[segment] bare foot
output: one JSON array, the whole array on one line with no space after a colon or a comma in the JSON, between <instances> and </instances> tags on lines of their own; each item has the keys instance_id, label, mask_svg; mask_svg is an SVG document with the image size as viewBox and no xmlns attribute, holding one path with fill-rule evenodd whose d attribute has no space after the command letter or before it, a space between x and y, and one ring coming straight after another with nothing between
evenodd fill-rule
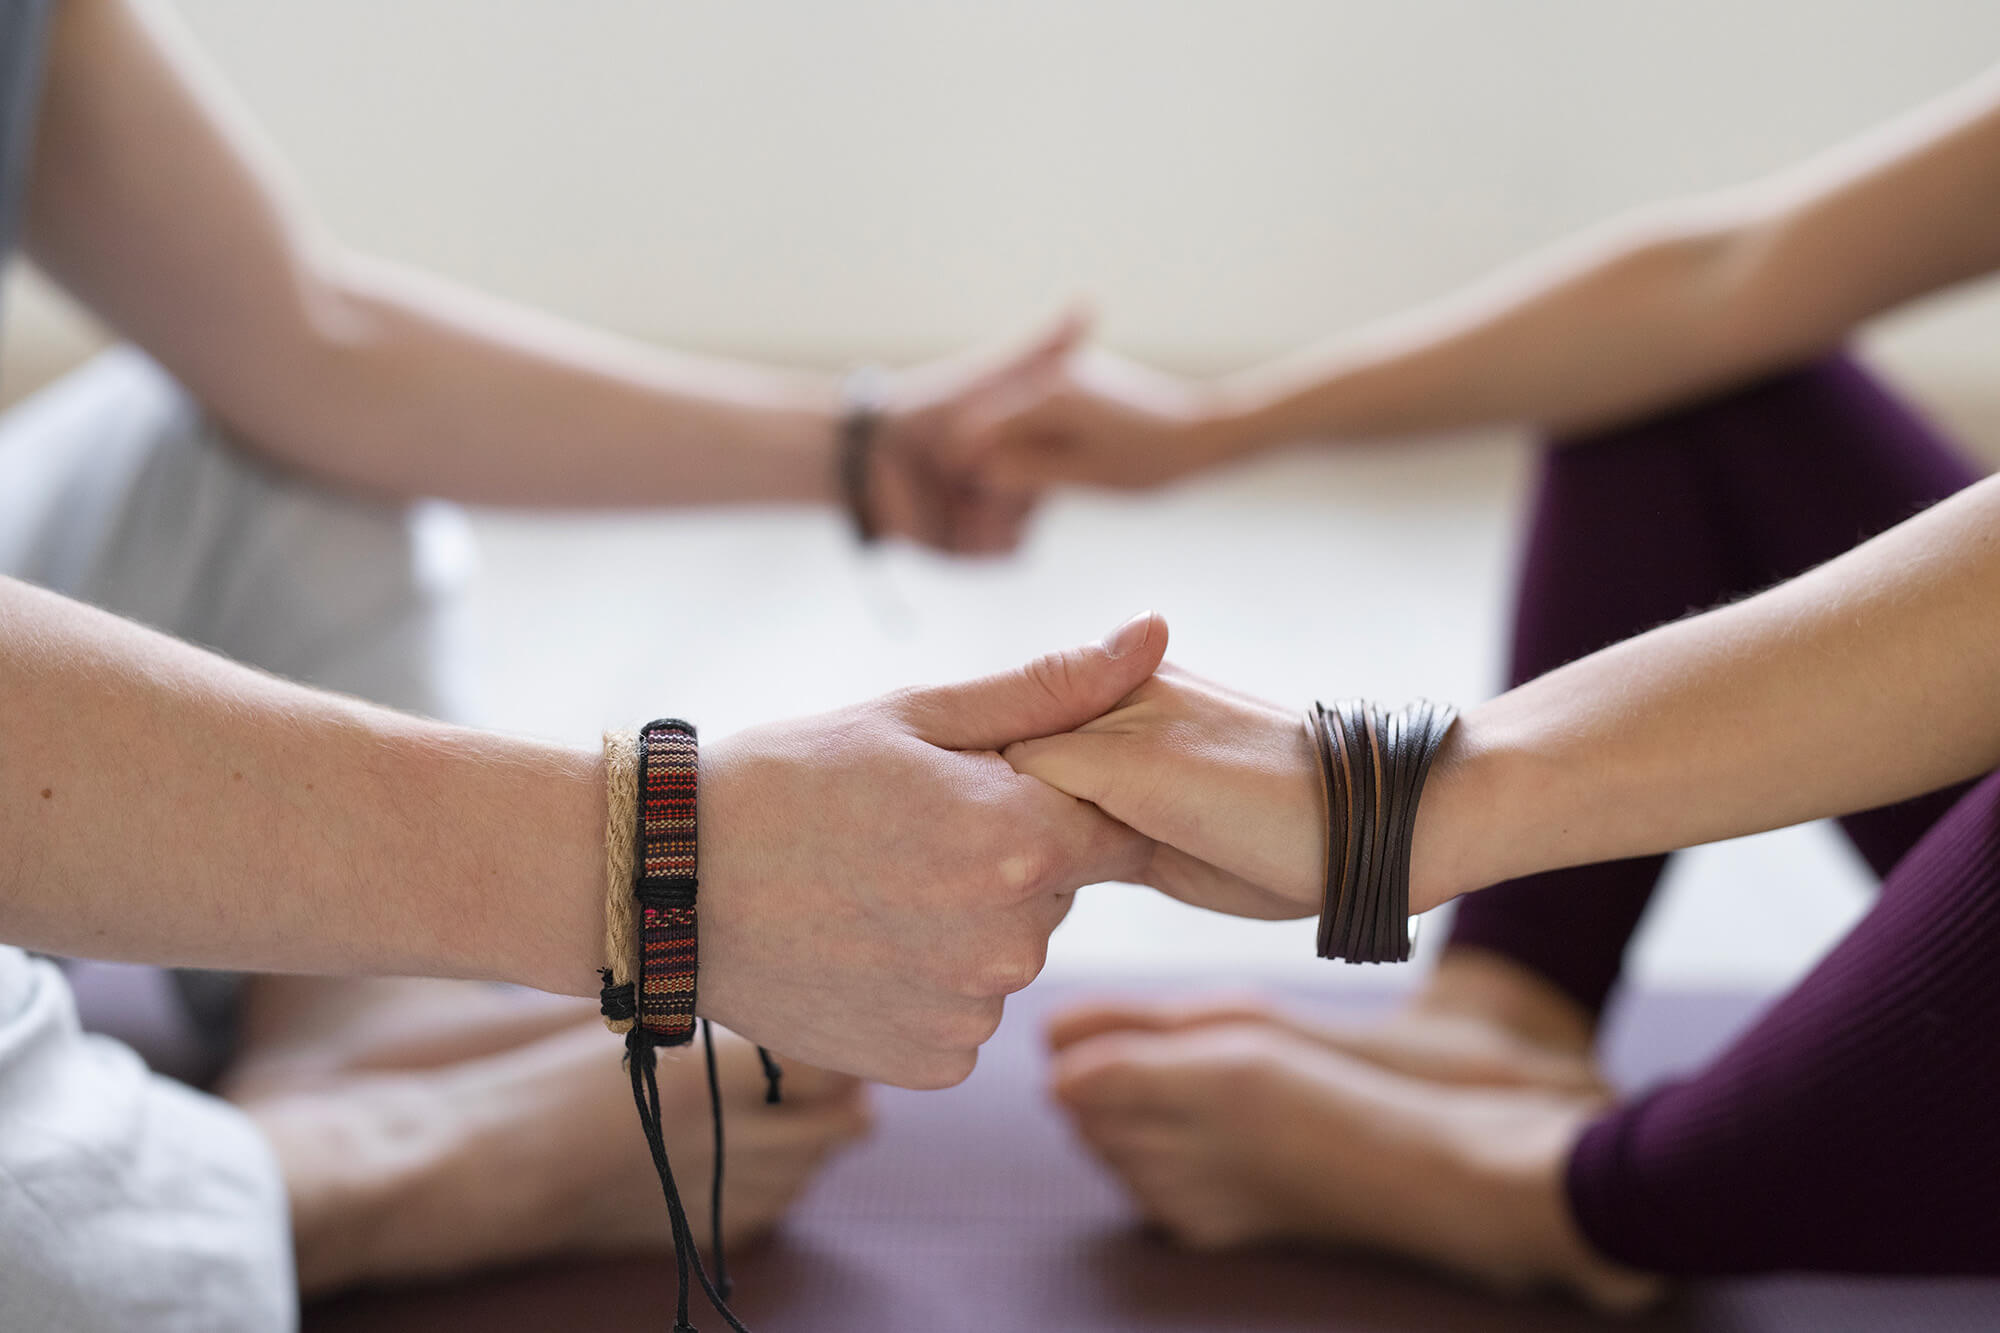
<instances>
[{"instance_id":1,"label":"bare foot","mask_svg":"<svg viewBox=\"0 0 2000 1333\"><path fill-rule=\"evenodd\" d=\"M1580 1006L1538 976L1498 956L1475 950L1448 951L1415 1000L1386 1020L1358 1023L1282 1006L1254 993L1223 994L1183 1003L1101 1001L1076 1005L1058 1015L1048 1028L1049 1043L1057 1050L1098 1035L1120 1031L1176 1032L1220 1024L1245 1023L1270 1026L1387 1069L1438 1082L1475 1086L1539 1088L1608 1097L1610 1091L1592 1054L1594 1022Z\"/></svg>"},{"instance_id":2,"label":"bare foot","mask_svg":"<svg viewBox=\"0 0 2000 1333\"><path fill-rule=\"evenodd\" d=\"M366 978L257 975L246 980L237 1053L218 1081L218 1091L236 1100L333 1085L359 1072L416 1069L454 1064L506 1050L579 1025L599 1023L595 1002L493 983L415 978Z\"/></svg>"},{"instance_id":3,"label":"bare foot","mask_svg":"<svg viewBox=\"0 0 2000 1333\"><path fill-rule=\"evenodd\" d=\"M1606 1101L1598 1093L1437 1083L1356 1059L1281 1023L1253 1021L1207 1023L1181 1029L1110 1031L1072 1041L1055 1056L1052 1087L1088 1145L1125 1181L1148 1216L1187 1244L1213 1249L1285 1237L1368 1247L1414 1257L1503 1290L1560 1285L1605 1308L1632 1309L1652 1301L1661 1289L1657 1280L1620 1269L1591 1251L1571 1221L1561 1181L1573 1139Z\"/></svg>"},{"instance_id":4,"label":"bare foot","mask_svg":"<svg viewBox=\"0 0 2000 1333\"><path fill-rule=\"evenodd\" d=\"M275 1147L291 1194L301 1285L313 1293L364 1281L438 1275L551 1254L625 1251L667 1246L671 1235L659 1184L640 1128L618 1038L596 1026L576 1026L490 1056L429 1069L359 1073L333 1083L241 1099ZM753 1045L719 1031L717 1049L726 1128L725 1242L742 1242L773 1226L830 1152L865 1132L869 1122L864 1089L853 1078L787 1063L784 1104L768 1107ZM662 1116L670 1159L699 1241L710 1248L708 1190L712 1145L704 1065L698 1049L659 1061Z\"/></svg>"}]
</instances>

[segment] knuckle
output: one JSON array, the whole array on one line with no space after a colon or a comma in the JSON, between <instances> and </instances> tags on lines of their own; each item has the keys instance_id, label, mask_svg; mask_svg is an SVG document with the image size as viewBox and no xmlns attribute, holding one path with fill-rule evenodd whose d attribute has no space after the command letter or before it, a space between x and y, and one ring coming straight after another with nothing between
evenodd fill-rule
<instances>
[{"instance_id":1,"label":"knuckle","mask_svg":"<svg viewBox=\"0 0 2000 1333\"><path fill-rule=\"evenodd\" d=\"M891 717L905 720L921 715L925 705L926 691L920 686L904 686L892 690L880 697L876 704Z\"/></svg>"},{"instance_id":2,"label":"knuckle","mask_svg":"<svg viewBox=\"0 0 2000 1333\"><path fill-rule=\"evenodd\" d=\"M926 1058L915 1070L915 1078L905 1085L915 1090L932 1091L953 1087L964 1082L977 1066L977 1050L966 1050L936 1053Z\"/></svg>"},{"instance_id":3,"label":"knuckle","mask_svg":"<svg viewBox=\"0 0 2000 1333\"><path fill-rule=\"evenodd\" d=\"M1045 844L1030 844L1018 847L1000 857L995 867L1000 889L1008 896L1028 896L1048 891L1057 883L1063 868L1056 852Z\"/></svg>"},{"instance_id":4,"label":"knuckle","mask_svg":"<svg viewBox=\"0 0 2000 1333\"><path fill-rule=\"evenodd\" d=\"M1029 662L1024 670L1026 678L1034 689L1056 703L1066 703L1074 697L1073 687L1079 666L1072 651L1057 651L1045 654Z\"/></svg>"},{"instance_id":5,"label":"knuckle","mask_svg":"<svg viewBox=\"0 0 2000 1333\"><path fill-rule=\"evenodd\" d=\"M960 999L978 999L989 993L988 984L989 965L986 960L978 956L957 955L949 958L939 958L930 970L928 978L930 989L938 996Z\"/></svg>"},{"instance_id":6,"label":"knuckle","mask_svg":"<svg viewBox=\"0 0 2000 1333\"><path fill-rule=\"evenodd\" d=\"M997 960L993 966L991 977L998 994L1012 994L1026 988L1034 982L1046 964L1047 940L1038 934L1033 940L1016 949L1007 957Z\"/></svg>"},{"instance_id":7,"label":"knuckle","mask_svg":"<svg viewBox=\"0 0 2000 1333\"><path fill-rule=\"evenodd\" d=\"M955 1051L968 1051L985 1043L997 1030L1003 1015L1003 1002L998 996L977 1000L940 1017L936 1027L935 1036L940 1045Z\"/></svg>"}]
</instances>

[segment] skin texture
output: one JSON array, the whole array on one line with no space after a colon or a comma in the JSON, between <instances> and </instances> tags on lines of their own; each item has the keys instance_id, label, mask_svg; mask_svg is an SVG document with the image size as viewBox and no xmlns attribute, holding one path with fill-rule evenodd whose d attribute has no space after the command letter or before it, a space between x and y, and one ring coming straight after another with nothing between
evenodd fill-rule
<instances>
[{"instance_id":1,"label":"skin texture","mask_svg":"<svg viewBox=\"0 0 2000 1333\"><path fill-rule=\"evenodd\" d=\"M0 711L12 719L0 766L0 937L54 953L250 970L455 976L510 980L561 993L594 994L602 940L604 777L597 755L415 719L266 677L108 615L20 583L0 579ZM999 1019L1002 997L1032 981L1075 887L1128 874L1144 857L1145 841L1089 806L1016 774L994 751L1016 739L1062 731L1106 710L1154 670L1167 643L1163 621L1138 617L1109 639L968 684L913 690L843 711L710 742L702 761L702 1012L785 1055L887 1082L936 1087L962 1080Z\"/></svg>"}]
</instances>

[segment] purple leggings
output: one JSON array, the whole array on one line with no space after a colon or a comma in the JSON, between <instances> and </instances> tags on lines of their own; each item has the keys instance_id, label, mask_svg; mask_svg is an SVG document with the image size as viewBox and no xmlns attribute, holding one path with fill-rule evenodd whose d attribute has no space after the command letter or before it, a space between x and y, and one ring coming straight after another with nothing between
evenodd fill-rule
<instances>
[{"instance_id":1,"label":"purple leggings","mask_svg":"<svg viewBox=\"0 0 2000 1333\"><path fill-rule=\"evenodd\" d=\"M1581 1230L1604 1254L1643 1270L1691 1275L1806 1270L1867 1273L2000 1274L2000 796L2000 775L1841 820L1842 829L1884 881L1877 904L1832 953L1708 1068L1613 1109L1585 1131L1568 1164L1568 1194ZM1543 466L1522 575L1510 671L1516 683L1652 626L1803 572L1977 479L1978 474L1931 429L1846 358L1833 358L1688 409L1549 449ZM1650 857L1545 873L1494 887L1462 900L1451 943L1494 951L1532 968L1594 1012L1601 1008L1666 859Z\"/></svg>"}]
</instances>

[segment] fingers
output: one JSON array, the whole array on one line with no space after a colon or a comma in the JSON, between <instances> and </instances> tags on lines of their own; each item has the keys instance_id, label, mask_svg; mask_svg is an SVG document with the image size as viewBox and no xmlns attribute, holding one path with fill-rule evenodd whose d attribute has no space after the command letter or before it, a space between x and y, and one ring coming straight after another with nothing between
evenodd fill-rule
<instances>
[{"instance_id":1,"label":"fingers","mask_svg":"<svg viewBox=\"0 0 2000 1333\"><path fill-rule=\"evenodd\" d=\"M1087 307L1079 303L1064 308L1039 334L1032 338L1009 369L1018 374L1046 376L1060 371L1063 365L1090 337L1094 323L1094 313Z\"/></svg>"},{"instance_id":2,"label":"fingers","mask_svg":"<svg viewBox=\"0 0 2000 1333\"><path fill-rule=\"evenodd\" d=\"M957 554L971 556L991 556L1007 554L1017 547L1038 499L1036 495L1003 493L975 490L970 494L962 497L956 506L950 533L951 549Z\"/></svg>"},{"instance_id":3,"label":"fingers","mask_svg":"<svg viewBox=\"0 0 2000 1333\"><path fill-rule=\"evenodd\" d=\"M1013 408L1023 399L1040 395L1062 371L1066 362L1081 348L1091 334L1095 316L1087 307L1077 303L1065 309L1017 349L1003 353L975 376L970 387L972 401L985 403L989 411Z\"/></svg>"},{"instance_id":4,"label":"fingers","mask_svg":"<svg viewBox=\"0 0 2000 1333\"><path fill-rule=\"evenodd\" d=\"M1221 995L1185 1003L1107 1000L1077 1004L1061 1011L1045 1027L1045 1037L1053 1051L1061 1051L1084 1040L1114 1032L1168 1032L1221 1023L1273 1021L1274 1012L1270 1004L1259 997L1247 994L1239 996Z\"/></svg>"},{"instance_id":5,"label":"fingers","mask_svg":"<svg viewBox=\"0 0 2000 1333\"><path fill-rule=\"evenodd\" d=\"M960 684L913 691L902 698L900 708L912 733L933 745L953 750L998 750L1019 740L1065 732L1106 712L1154 672L1164 656L1169 636L1165 620L1150 611L1125 623L1101 642L1044 656L1019 669Z\"/></svg>"},{"instance_id":6,"label":"fingers","mask_svg":"<svg viewBox=\"0 0 2000 1333\"><path fill-rule=\"evenodd\" d=\"M970 454L972 474L980 486L1003 493L1037 493L1060 486L1103 484L1105 469L1103 462L1079 452L1072 437L1072 401L1058 394L1040 402L1030 403L1007 415L987 422L974 438Z\"/></svg>"},{"instance_id":7,"label":"fingers","mask_svg":"<svg viewBox=\"0 0 2000 1333\"><path fill-rule=\"evenodd\" d=\"M1050 1091L1058 1102L1078 1116L1122 1115L1176 1118L1191 1108L1189 1081L1179 1076L1182 1061L1175 1045L1161 1033L1127 1031L1101 1035L1075 1044L1059 1052L1051 1064Z\"/></svg>"},{"instance_id":8,"label":"fingers","mask_svg":"<svg viewBox=\"0 0 2000 1333\"><path fill-rule=\"evenodd\" d=\"M1137 753L1134 738L1125 735L1074 731L1016 742L1002 750L1003 758L1019 773L1034 778L1067 795L1102 806L1110 804L1109 795L1117 786L1122 766L1129 764Z\"/></svg>"}]
</instances>

